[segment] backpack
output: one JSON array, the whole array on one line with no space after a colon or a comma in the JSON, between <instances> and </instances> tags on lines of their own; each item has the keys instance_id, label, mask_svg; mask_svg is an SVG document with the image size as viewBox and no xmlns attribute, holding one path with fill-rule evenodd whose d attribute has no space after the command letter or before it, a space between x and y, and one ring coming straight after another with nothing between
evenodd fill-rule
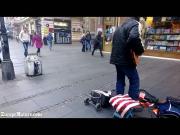
<instances>
[{"instance_id":1,"label":"backpack","mask_svg":"<svg viewBox=\"0 0 180 135\"><path fill-rule=\"evenodd\" d=\"M167 117L165 118L173 117L180 118L180 101L179 99L171 98L173 97L168 97L167 96L166 101L165 103L158 103L157 105L158 111L159 109L158 116L161 117Z\"/></svg>"}]
</instances>

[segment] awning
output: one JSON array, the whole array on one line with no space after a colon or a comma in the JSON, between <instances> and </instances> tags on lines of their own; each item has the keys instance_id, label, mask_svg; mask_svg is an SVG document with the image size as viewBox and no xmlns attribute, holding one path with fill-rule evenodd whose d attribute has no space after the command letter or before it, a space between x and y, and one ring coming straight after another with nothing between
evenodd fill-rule
<instances>
[{"instance_id":1,"label":"awning","mask_svg":"<svg viewBox=\"0 0 180 135\"><path fill-rule=\"evenodd\" d=\"M26 22L30 20L32 18L30 17L18 17L13 20L13 24L18 25Z\"/></svg>"}]
</instances>

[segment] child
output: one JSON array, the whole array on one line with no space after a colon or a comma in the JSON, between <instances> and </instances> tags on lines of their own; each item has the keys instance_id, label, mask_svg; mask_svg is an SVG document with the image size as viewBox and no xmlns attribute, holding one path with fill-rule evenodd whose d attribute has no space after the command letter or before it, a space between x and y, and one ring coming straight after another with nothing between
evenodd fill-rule
<instances>
[{"instance_id":1,"label":"child","mask_svg":"<svg viewBox=\"0 0 180 135\"><path fill-rule=\"evenodd\" d=\"M81 44L82 42L82 52L85 52L86 46L85 48L86 44L85 41L86 43L85 35L83 35L81 39L80 40Z\"/></svg>"}]
</instances>

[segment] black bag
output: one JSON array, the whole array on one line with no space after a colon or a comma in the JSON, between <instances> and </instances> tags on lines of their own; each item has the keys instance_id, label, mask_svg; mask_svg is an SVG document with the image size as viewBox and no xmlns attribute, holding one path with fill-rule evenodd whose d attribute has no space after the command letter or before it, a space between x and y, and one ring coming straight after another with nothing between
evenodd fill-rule
<instances>
[{"instance_id":1,"label":"black bag","mask_svg":"<svg viewBox=\"0 0 180 135\"><path fill-rule=\"evenodd\" d=\"M160 100L146 91L147 90L140 89L139 95L139 99L141 102L145 102L156 103Z\"/></svg>"}]
</instances>

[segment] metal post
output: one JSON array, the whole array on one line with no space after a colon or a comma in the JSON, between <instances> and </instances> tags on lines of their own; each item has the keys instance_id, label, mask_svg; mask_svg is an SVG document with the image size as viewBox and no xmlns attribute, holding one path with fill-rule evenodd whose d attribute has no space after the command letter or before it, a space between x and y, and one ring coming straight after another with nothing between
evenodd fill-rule
<instances>
[{"instance_id":1,"label":"metal post","mask_svg":"<svg viewBox=\"0 0 180 135\"><path fill-rule=\"evenodd\" d=\"M9 45L8 41L8 37L6 31L4 20L4 17L0 17L0 24L1 28L0 26L1 30L0 28L1 33L1 37L2 53L3 58L2 63L2 80L13 80L15 78L15 74L13 64L10 58Z\"/></svg>"}]
</instances>

